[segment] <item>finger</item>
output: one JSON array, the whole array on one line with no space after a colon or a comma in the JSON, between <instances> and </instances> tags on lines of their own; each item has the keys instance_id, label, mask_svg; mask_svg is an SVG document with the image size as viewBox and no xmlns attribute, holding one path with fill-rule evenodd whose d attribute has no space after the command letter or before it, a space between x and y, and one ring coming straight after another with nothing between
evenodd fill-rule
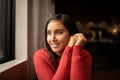
<instances>
[{"instance_id":1,"label":"finger","mask_svg":"<svg viewBox=\"0 0 120 80\"><path fill-rule=\"evenodd\" d=\"M88 41L87 40L85 37L81 32L79 35L84 41Z\"/></svg>"}]
</instances>

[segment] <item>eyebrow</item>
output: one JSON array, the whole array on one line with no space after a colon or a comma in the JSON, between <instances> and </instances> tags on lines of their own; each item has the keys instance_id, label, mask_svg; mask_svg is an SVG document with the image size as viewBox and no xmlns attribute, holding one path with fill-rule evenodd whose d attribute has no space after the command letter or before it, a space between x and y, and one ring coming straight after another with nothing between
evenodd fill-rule
<instances>
[{"instance_id":1,"label":"eyebrow","mask_svg":"<svg viewBox=\"0 0 120 80\"><path fill-rule=\"evenodd\" d=\"M63 29L55 29L58 30L65 30Z\"/></svg>"},{"instance_id":2,"label":"eyebrow","mask_svg":"<svg viewBox=\"0 0 120 80\"><path fill-rule=\"evenodd\" d=\"M63 29L55 29L55 31L61 30L65 30ZM48 30L46 31L51 31L49 30Z\"/></svg>"}]
</instances>

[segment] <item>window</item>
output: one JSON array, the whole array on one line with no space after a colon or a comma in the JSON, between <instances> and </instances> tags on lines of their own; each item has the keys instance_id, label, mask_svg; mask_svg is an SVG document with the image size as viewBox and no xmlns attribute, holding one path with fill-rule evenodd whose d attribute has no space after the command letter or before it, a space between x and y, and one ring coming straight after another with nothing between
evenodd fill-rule
<instances>
[{"instance_id":1,"label":"window","mask_svg":"<svg viewBox=\"0 0 120 80\"><path fill-rule=\"evenodd\" d=\"M15 58L15 53L14 55L15 51L15 0L0 0L0 64L4 62L6 62Z\"/></svg>"}]
</instances>

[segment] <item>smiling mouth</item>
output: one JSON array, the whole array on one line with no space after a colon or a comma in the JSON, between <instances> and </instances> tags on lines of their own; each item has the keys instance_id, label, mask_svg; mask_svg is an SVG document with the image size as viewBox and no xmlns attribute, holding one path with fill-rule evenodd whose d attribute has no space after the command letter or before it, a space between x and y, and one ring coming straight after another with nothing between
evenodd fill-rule
<instances>
[{"instance_id":1,"label":"smiling mouth","mask_svg":"<svg viewBox=\"0 0 120 80\"><path fill-rule=\"evenodd\" d=\"M52 44L51 47L56 48L60 45L57 43L54 44Z\"/></svg>"}]
</instances>

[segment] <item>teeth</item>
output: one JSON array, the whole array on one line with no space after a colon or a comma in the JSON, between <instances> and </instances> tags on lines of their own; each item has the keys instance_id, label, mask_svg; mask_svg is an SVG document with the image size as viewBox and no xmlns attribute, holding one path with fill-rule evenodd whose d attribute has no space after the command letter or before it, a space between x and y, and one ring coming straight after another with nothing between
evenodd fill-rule
<instances>
[{"instance_id":1,"label":"teeth","mask_svg":"<svg viewBox=\"0 0 120 80\"><path fill-rule=\"evenodd\" d=\"M52 44L52 47L57 47L59 45L57 44Z\"/></svg>"}]
</instances>

